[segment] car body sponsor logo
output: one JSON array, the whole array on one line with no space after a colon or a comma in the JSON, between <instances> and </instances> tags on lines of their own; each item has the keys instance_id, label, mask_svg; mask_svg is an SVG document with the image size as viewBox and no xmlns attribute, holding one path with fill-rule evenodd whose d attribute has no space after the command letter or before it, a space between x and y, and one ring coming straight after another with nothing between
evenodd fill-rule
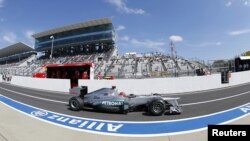
<instances>
[{"instance_id":1,"label":"car body sponsor logo","mask_svg":"<svg viewBox=\"0 0 250 141\"><path fill-rule=\"evenodd\" d=\"M123 101L102 101L102 105L113 106L119 106L123 105Z\"/></svg>"}]
</instances>

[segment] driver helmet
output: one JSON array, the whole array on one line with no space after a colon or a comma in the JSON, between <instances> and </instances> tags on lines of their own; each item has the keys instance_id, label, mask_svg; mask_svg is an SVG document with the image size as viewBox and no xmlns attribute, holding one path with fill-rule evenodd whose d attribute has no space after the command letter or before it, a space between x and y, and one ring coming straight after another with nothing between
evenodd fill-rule
<instances>
[{"instance_id":1,"label":"driver helmet","mask_svg":"<svg viewBox=\"0 0 250 141\"><path fill-rule=\"evenodd\" d=\"M120 91L119 96L123 97L127 97L126 96L125 92L121 92Z\"/></svg>"}]
</instances>

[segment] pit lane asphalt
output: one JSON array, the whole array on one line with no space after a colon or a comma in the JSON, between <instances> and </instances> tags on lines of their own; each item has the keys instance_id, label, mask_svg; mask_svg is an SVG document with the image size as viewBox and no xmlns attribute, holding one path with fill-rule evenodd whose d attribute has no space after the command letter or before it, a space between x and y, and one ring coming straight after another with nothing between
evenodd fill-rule
<instances>
[{"instance_id":1,"label":"pit lane asphalt","mask_svg":"<svg viewBox=\"0 0 250 141\"><path fill-rule=\"evenodd\" d=\"M106 120L119 121L150 121L173 120L178 119L189 118L198 116L207 115L213 113L222 111L236 107L250 102L250 83L245 84L224 89L218 89L210 91L198 92L194 93L178 94L169 97L180 97L181 99L180 104L184 104L182 114L178 115L150 116L143 112L131 112L126 115L121 114L107 113L103 113L92 111L88 111L84 110L77 112L69 110L67 105L68 101L72 96L68 94L64 93L53 92L31 89L12 85L4 83L0 83L0 94L13 99L32 106L51 111L64 114L69 115L86 118ZM200 103L196 103L204 101L209 101L211 102ZM33 97L29 97L25 95L35 96ZM231 98L222 99L226 97L230 97ZM33 98L35 97L38 97L42 99ZM50 101L44 99L49 99L53 101ZM62 102L56 102L60 100ZM19 95L21 94L26 94L24 95Z\"/></svg>"}]
</instances>

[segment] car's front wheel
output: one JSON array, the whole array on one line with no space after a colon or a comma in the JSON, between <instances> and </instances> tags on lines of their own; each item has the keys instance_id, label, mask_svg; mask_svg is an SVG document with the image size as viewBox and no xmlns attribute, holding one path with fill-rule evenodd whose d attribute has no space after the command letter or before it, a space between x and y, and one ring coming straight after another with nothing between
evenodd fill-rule
<instances>
[{"instance_id":1,"label":"car's front wheel","mask_svg":"<svg viewBox=\"0 0 250 141\"><path fill-rule=\"evenodd\" d=\"M164 101L160 99L156 99L158 100L153 100L149 105L149 113L155 116L159 116L163 114L164 113L166 109L166 105Z\"/></svg>"},{"instance_id":2,"label":"car's front wheel","mask_svg":"<svg viewBox=\"0 0 250 141\"><path fill-rule=\"evenodd\" d=\"M79 97L72 97L69 101L69 105L70 109L74 111L78 111L82 109L84 105L83 99L82 99Z\"/></svg>"}]
</instances>

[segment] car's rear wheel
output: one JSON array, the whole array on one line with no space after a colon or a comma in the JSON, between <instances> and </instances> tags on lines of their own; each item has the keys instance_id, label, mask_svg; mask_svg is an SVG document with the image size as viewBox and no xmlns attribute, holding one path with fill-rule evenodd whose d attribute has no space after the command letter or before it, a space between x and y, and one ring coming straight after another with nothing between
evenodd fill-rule
<instances>
[{"instance_id":1,"label":"car's rear wheel","mask_svg":"<svg viewBox=\"0 0 250 141\"><path fill-rule=\"evenodd\" d=\"M165 102L163 100L159 99L152 101L149 106L149 113L155 116L159 116L163 114L165 112L166 106Z\"/></svg>"},{"instance_id":2,"label":"car's rear wheel","mask_svg":"<svg viewBox=\"0 0 250 141\"><path fill-rule=\"evenodd\" d=\"M83 99L82 99L79 97L72 97L69 101L69 105L70 109L74 111L78 111L82 109L84 105Z\"/></svg>"}]
</instances>

